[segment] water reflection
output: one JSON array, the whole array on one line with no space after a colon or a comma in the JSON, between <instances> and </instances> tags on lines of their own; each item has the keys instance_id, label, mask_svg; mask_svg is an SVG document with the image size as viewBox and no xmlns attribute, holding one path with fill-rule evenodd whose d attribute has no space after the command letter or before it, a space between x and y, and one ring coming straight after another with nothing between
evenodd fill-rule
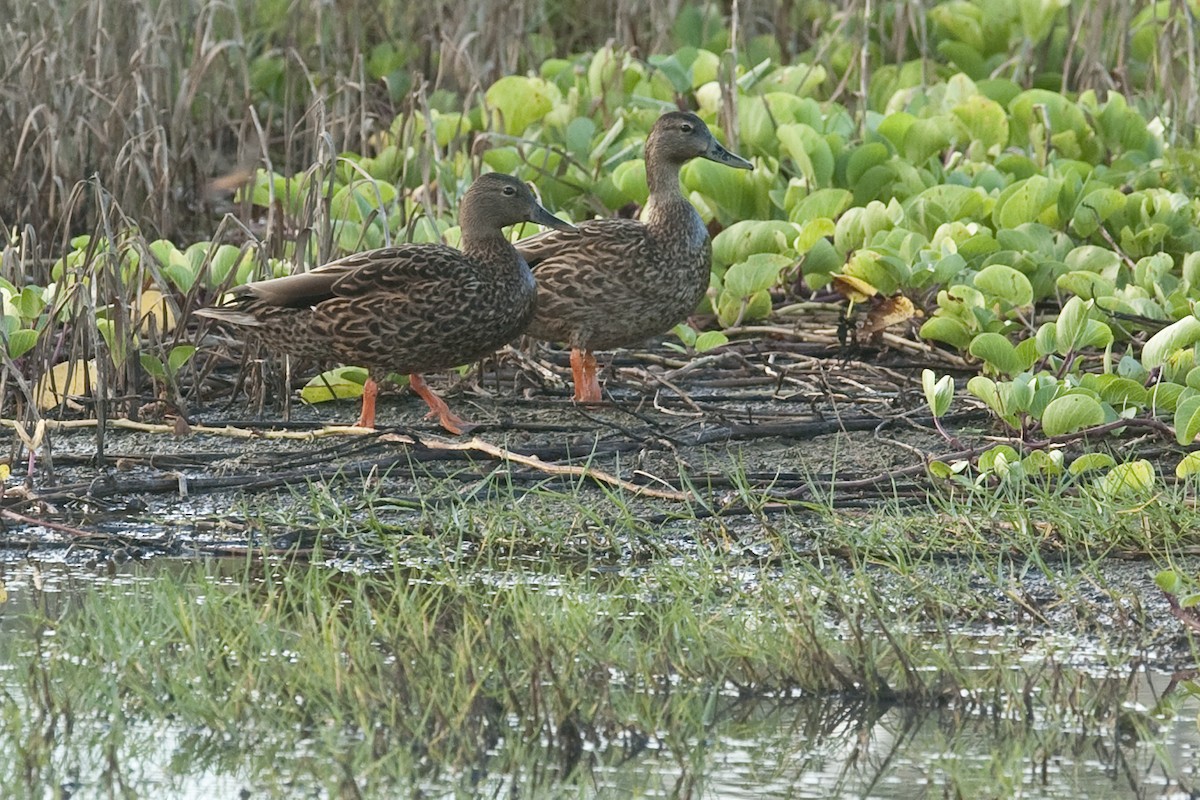
<instances>
[{"instance_id":1,"label":"water reflection","mask_svg":"<svg viewBox=\"0 0 1200 800\"><path fill-rule=\"evenodd\" d=\"M53 646L54 631L29 622L31 610L55 619L68 612L88 585L131 586L195 568L161 561L154 569L89 570L38 561L6 564L1 575L7 597L0 607L0 736L0 780L9 796L237 797L554 796L732 798L908 798L920 796L1057 798L1194 797L1197 785L1197 700L1181 694L1168 674L1122 665L1071 674L1071 691L1088 697L1089 714L1047 704L1031 717L951 697L935 708L869 703L841 696L744 697L731 688L674 686L669 690L695 705L707 721L706 736L682 740L670 729L648 732L616 727L596 731L569 717L530 741L529 722L484 699L462 721L478 742L478 756L472 763L436 764L423 743L400 739L383 720L372 730L352 732L319 718L291 731L274 728L271 714L206 725L137 711L153 706L134 697L92 707L65 707L38 649ZM213 561L205 565L210 575L234 585L246 578L246 563ZM96 673L94 695L102 698L111 675ZM120 718L105 715L112 706L128 709ZM607 691L633 695L637 690L617 685ZM1167 707L1172 714L1156 719L1152 711ZM645 703L661 699L647 692Z\"/></svg>"}]
</instances>

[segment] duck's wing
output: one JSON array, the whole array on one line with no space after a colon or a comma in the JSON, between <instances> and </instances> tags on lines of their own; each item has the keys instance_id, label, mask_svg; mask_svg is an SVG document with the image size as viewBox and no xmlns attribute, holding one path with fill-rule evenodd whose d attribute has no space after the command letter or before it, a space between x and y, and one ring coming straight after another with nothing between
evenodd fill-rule
<instances>
[{"instance_id":1,"label":"duck's wing","mask_svg":"<svg viewBox=\"0 0 1200 800\"><path fill-rule=\"evenodd\" d=\"M353 255L310 272L330 281L330 296L353 297L376 293L403 295L411 293L421 294L431 284L449 285L470 280L476 277L477 270L469 258L460 251L444 245L416 244L370 251Z\"/></svg>"},{"instance_id":2,"label":"duck's wing","mask_svg":"<svg viewBox=\"0 0 1200 800\"><path fill-rule=\"evenodd\" d=\"M583 269L590 265L606 269L615 264L627 263L631 255L646 249L649 240L646 227L639 221L627 219L599 219L580 223L575 231L549 230L518 241L514 246L538 276L555 264L567 269Z\"/></svg>"}]
</instances>

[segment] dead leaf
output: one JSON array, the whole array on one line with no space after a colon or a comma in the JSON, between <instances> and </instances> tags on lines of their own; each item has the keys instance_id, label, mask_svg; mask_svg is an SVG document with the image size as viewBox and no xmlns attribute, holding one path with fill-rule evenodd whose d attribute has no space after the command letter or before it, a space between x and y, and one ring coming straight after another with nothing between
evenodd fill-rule
<instances>
[{"instance_id":1,"label":"dead leaf","mask_svg":"<svg viewBox=\"0 0 1200 800\"><path fill-rule=\"evenodd\" d=\"M911 300L904 295L897 295L873 305L859 331L863 335L872 335L889 327L911 319L916 315L916 310Z\"/></svg>"}]
</instances>

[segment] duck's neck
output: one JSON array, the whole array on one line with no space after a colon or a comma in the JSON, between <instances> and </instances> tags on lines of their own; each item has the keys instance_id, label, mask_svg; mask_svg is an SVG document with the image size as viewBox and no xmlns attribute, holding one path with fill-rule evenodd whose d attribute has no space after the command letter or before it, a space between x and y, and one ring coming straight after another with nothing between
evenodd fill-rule
<instances>
[{"instance_id":1,"label":"duck's neck","mask_svg":"<svg viewBox=\"0 0 1200 800\"><path fill-rule=\"evenodd\" d=\"M510 241L501 230L493 229L481 229L469 227L462 227L459 248L464 254L479 261L495 263L504 262L514 259L516 252Z\"/></svg>"},{"instance_id":2,"label":"duck's neck","mask_svg":"<svg viewBox=\"0 0 1200 800\"><path fill-rule=\"evenodd\" d=\"M680 170L682 165L668 160L656 158L652 146L648 144L646 160L649 195L646 206L641 216L644 223L652 230L658 230L679 225L679 219L696 213L683 193L680 182Z\"/></svg>"}]
</instances>

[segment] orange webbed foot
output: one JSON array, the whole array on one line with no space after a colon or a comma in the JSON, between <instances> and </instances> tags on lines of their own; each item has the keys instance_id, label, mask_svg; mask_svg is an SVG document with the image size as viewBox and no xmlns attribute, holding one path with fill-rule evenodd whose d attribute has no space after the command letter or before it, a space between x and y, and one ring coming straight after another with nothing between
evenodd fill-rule
<instances>
[{"instance_id":1,"label":"orange webbed foot","mask_svg":"<svg viewBox=\"0 0 1200 800\"><path fill-rule=\"evenodd\" d=\"M362 403L359 420L354 425L358 427L374 429L375 425L375 413L376 399L378 395L378 384L369 376L363 386Z\"/></svg>"},{"instance_id":2,"label":"orange webbed foot","mask_svg":"<svg viewBox=\"0 0 1200 800\"><path fill-rule=\"evenodd\" d=\"M593 404L602 403L602 396L597 374L597 364L594 356L591 351L572 348L571 353L571 361L574 389L574 399L576 403Z\"/></svg>"},{"instance_id":3,"label":"orange webbed foot","mask_svg":"<svg viewBox=\"0 0 1200 800\"><path fill-rule=\"evenodd\" d=\"M455 435L461 435L470 431L479 426L463 419L450 410L446 402L427 385L421 375L412 373L409 377L411 387L426 403L431 411L426 415L425 419L437 419L442 428Z\"/></svg>"}]
</instances>

